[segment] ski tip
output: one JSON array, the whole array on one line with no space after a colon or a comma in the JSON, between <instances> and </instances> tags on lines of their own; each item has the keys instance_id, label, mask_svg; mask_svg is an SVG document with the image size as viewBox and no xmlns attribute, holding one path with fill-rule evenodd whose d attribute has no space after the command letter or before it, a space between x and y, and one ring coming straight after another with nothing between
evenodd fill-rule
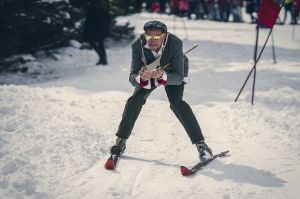
<instances>
[{"instance_id":1,"label":"ski tip","mask_svg":"<svg viewBox=\"0 0 300 199\"><path fill-rule=\"evenodd\" d=\"M184 166L181 166L181 174L184 176L188 176L192 174L191 170L190 170Z\"/></svg>"},{"instance_id":2,"label":"ski tip","mask_svg":"<svg viewBox=\"0 0 300 199\"><path fill-rule=\"evenodd\" d=\"M113 159L111 159L107 160L107 162L105 164L105 168L109 170L114 170L115 169L115 165Z\"/></svg>"}]
</instances>

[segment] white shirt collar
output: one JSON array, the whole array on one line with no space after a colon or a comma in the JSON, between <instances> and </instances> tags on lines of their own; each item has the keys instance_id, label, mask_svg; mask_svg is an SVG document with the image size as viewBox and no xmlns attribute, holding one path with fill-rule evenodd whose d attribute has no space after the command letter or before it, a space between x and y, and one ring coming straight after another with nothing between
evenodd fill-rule
<instances>
[{"instance_id":1,"label":"white shirt collar","mask_svg":"<svg viewBox=\"0 0 300 199\"><path fill-rule=\"evenodd\" d=\"M155 58L157 58L161 56L162 52L162 44L158 52L154 51L151 50L152 53ZM145 48L150 49L148 44L146 41L146 44L144 46Z\"/></svg>"}]
</instances>

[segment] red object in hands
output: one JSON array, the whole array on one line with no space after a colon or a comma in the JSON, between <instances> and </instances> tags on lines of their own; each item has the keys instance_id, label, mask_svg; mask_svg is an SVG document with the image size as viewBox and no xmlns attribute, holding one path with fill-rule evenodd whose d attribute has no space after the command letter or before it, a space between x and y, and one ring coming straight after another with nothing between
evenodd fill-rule
<instances>
[{"instance_id":1,"label":"red object in hands","mask_svg":"<svg viewBox=\"0 0 300 199\"><path fill-rule=\"evenodd\" d=\"M148 85L148 82L150 81L146 80L146 81L141 78L140 81L139 87L140 86L142 88L143 88Z\"/></svg>"},{"instance_id":2,"label":"red object in hands","mask_svg":"<svg viewBox=\"0 0 300 199\"><path fill-rule=\"evenodd\" d=\"M163 79L157 79L157 81L159 84L166 85L166 81Z\"/></svg>"}]
</instances>

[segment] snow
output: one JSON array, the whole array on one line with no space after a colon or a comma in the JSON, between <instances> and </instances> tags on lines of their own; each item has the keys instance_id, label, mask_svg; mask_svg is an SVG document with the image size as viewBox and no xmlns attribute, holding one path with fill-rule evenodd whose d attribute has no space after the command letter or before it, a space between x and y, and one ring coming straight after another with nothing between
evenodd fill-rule
<instances>
[{"instance_id":1,"label":"snow","mask_svg":"<svg viewBox=\"0 0 300 199\"><path fill-rule=\"evenodd\" d=\"M184 98L191 106L198 119L207 142L215 153L230 149L231 156L216 160L192 177L183 177L180 173L180 166L184 165L190 167L198 161L196 148L191 144L184 130L170 109L163 87L159 87L151 94L138 119L133 132L127 143L127 149L115 172L104 170L104 164L108 156L108 150L115 140L115 134L127 99L132 94L133 88L128 81L130 66L130 43L124 43L107 49L109 66L95 66L97 59L95 52L86 49L81 51L77 42L72 40L72 47L57 49L50 57L44 56L43 52L38 53L31 70L41 72L33 76L22 74L2 74L0 90L0 198L162 198L260 198L284 198L297 199L299 194L300 164L300 51L299 25L295 27L295 39L292 39L292 26L275 26L274 32L277 60L277 64L273 63L270 40L257 67L256 92L254 106L250 104L251 99L252 77L249 81L237 103L233 102L253 64L253 48L255 37L255 26L251 24L219 23L207 21L189 21L165 15L144 13L120 18L118 24L128 21L136 27L136 34L142 32L142 25L146 20L159 19L167 23L170 32L174 32L184 40L184 50L196 43L200 46L189 54L190 70ZM260 46L269 31L263 30L261 34ZM184 30L184 22L188 30L187 36Z\"/></svg>"}]
</instances>

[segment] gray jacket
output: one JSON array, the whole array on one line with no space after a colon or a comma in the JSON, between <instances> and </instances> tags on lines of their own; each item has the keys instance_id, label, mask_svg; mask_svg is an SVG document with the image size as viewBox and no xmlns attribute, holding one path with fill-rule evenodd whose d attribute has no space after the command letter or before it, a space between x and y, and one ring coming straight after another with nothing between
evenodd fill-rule
<instances>
[{"instance_id":1,"label":"gray jacket","mask_svg":"<svg viewBox=\"0 0 300 199\"><path fill-rule=\"evenodd\" d=\"M167 76L167 80L166 85L178 85L182 84L184 76L184 61L182 49L183 44L181 40L173 34L169 33L168 40L161 56L160 66L162 67L171 62L171 65L165 69ZM143 36L141 36L142 40L142 44L139 38L133 41L131 48L132 48L132 55L131 68L130 73L129 80L133 86L137 87L139 85L136 78L143 65L142 58L142 47L143 45L143 49L147 64L152 63L155 59L150 49L145 48L146 41Z\"/></svg>"}]
</instances>

